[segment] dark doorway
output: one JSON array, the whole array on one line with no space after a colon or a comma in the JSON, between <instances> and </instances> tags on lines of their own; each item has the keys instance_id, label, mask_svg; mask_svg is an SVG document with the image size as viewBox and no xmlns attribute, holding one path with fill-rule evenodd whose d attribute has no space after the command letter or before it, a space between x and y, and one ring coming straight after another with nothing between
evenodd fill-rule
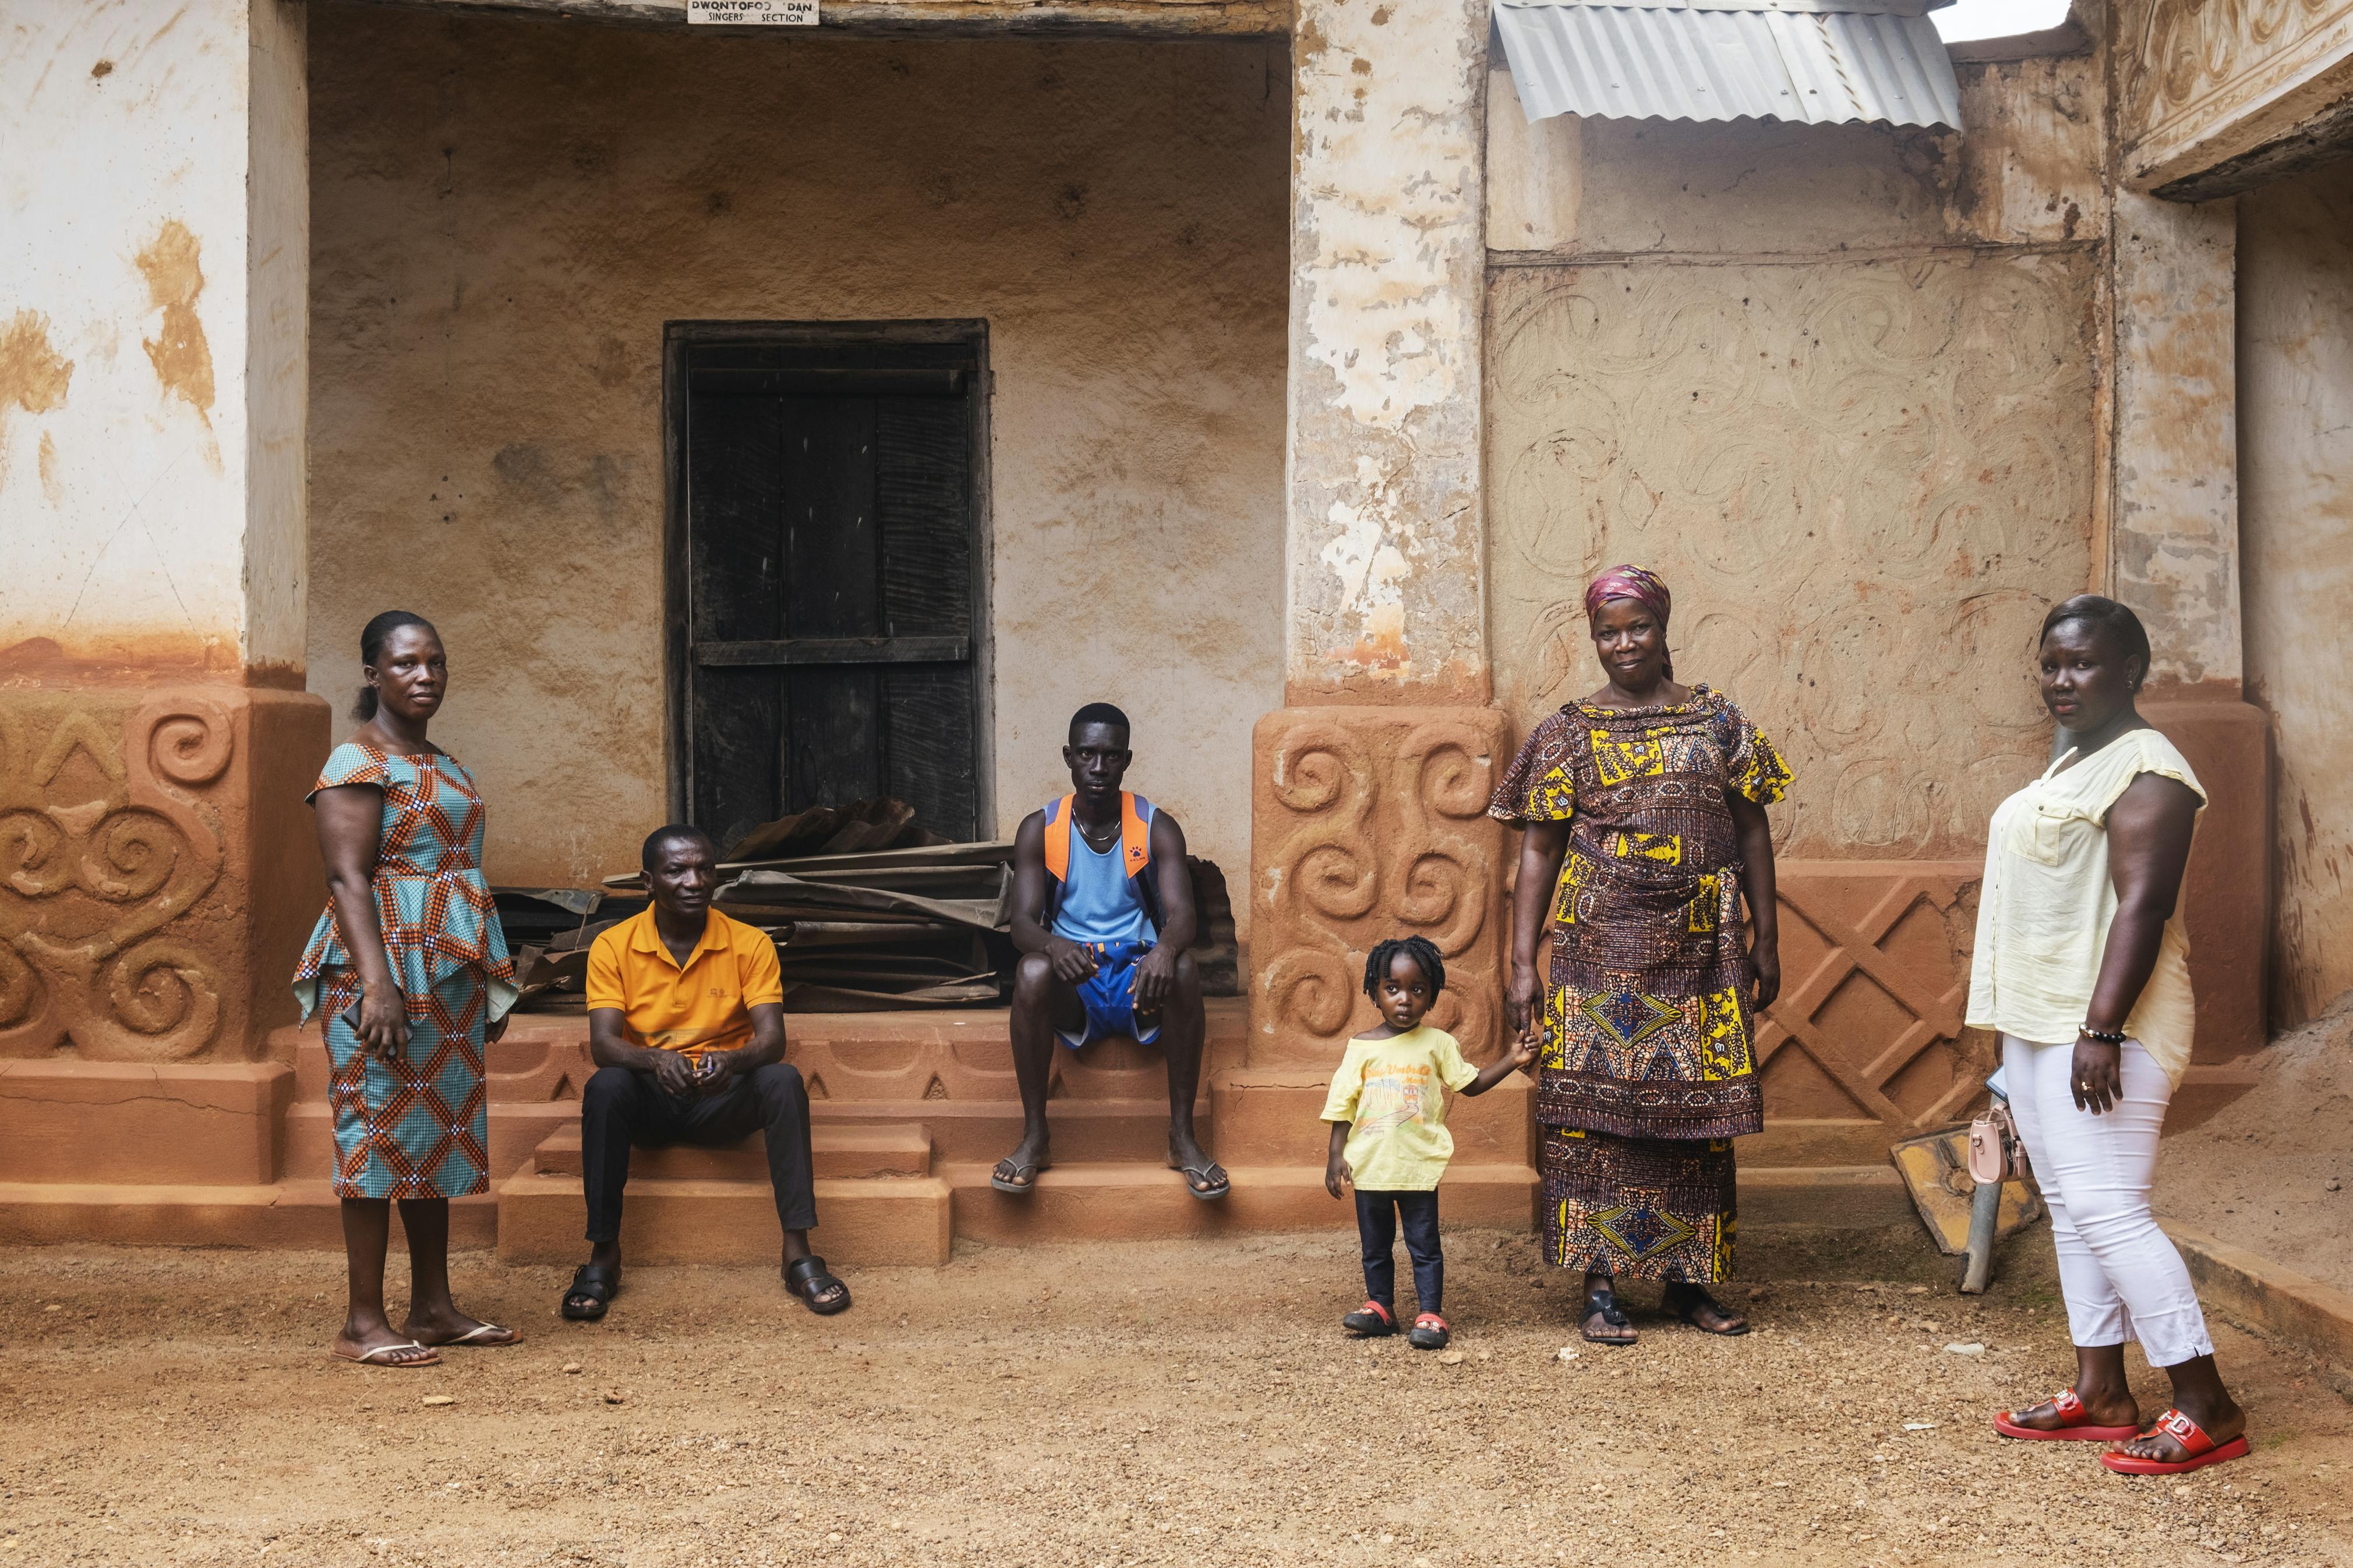
<instances>
[{"instance_id":1,"label":"dark doorway","mask_svg":"<svg viewBox=\"0 0 2353 1568\"><path fill-rule=\"evenodd\" d=\"M670 513L668 559L673 804L725 847L756 825L803 809L891 795L912 805L921 826L959 840L979 836L985 756L985 325L975 322L807 325L672 322L666 351Z\"/></svg>"}]
</instances>

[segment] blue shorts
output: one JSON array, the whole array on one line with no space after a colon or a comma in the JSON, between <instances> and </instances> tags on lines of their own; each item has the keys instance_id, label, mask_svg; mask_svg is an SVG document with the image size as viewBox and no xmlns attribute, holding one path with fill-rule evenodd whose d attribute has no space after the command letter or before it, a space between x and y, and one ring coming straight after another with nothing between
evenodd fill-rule
<instances>
[{"instance_id":1,"label":"blue shorts","mask_svg":"<svg viewBox=\"0 0 2353 1568\"><path fill-rule=\"evenodd\" d=\"M1070 1048L1077 1050L1093 1039L1112 1036L1130 1036L1145 1046L1157 1042L1162 1019L1156 1013L1140 1020L1133 1008L1136 965L1153 950L1152 944L1130 942L1088 944L1098 960L1096 973L1078 984L1077 993L1085 1013L1083 1029L1075 1037L1057 1026L1055 1035Z\"/></svg>"}]
</instances>

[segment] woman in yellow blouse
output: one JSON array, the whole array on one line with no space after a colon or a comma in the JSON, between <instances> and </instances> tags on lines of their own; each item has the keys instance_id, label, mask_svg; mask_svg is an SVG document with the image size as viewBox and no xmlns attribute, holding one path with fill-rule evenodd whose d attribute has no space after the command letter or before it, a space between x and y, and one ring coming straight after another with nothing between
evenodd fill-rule
<instances>
[{"instance_id":1,"label":"woman in yellow blouse","mask_svg":"<svg viewBox=\"0 0 2353 1568\"><path fill-rule=\"evenodd\" d=\"M2050 1214L2078 1366L2075 1384L2040 1405L1996 1416L1996 1430L2011 1438L2111 1441L2102 1462L2121 1473L2178 1473L2247 1454L2245 1414L2224 1388L2187 1268L2151 1215L2149 1196L2165 1110L2189 1058L2194 1008L2179 893L2205 794L2182 754L2137 711L2135 697L2149 671L2150 647L2138 617L2116 602L2087 594L2061 603L2045 619L2039 654L2041 692L2067 747L2042 776L2004 802L1991 820L1967 1021L2000 1034L2010 1100ZM2126 1375L2122 1345L2133 1337L2171 1378L2175 1403L2145 1432Z\"/></svg>"}]
</instances>

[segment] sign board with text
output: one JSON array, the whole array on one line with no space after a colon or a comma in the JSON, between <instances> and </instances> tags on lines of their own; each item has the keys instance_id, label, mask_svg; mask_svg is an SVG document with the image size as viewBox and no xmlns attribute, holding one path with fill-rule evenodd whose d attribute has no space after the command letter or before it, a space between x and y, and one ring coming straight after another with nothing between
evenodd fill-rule
<instances>
[{"instance_id":1,"label":"sign board with text","mask_svg":"<svg viewBox=\"0 0 2353 1568\"><path fill-rule=\"evenodd\" d=\"M690 25L724 25L762 26L815 26L818 25L818 0L687 0L687 19Z\"/></svg>"}]
</instances>

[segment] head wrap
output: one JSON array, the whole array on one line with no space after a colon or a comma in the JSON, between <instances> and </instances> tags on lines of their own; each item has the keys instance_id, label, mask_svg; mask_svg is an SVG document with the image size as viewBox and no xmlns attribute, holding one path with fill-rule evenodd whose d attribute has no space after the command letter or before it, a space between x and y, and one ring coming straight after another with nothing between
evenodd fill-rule
<instances>
[{"instance_id":1,"label":"head wrap","mask_svg":"<svg viewBox=\"0 0 2353 1568\"><path fill-rule=\"evenodd\" d=\"M1584 603L1589 625L1608 601L1619 599L1633 600L1650 610L1658 621L1662 638L1668 627L1672 606L1672 594L1662 580L1650 571L1632 564L1620 564L1605 568L1587 587ZM1671 655L1665 658L1662 672L1667 679L1674 679Z\"/></svg>"}]
</instances>

